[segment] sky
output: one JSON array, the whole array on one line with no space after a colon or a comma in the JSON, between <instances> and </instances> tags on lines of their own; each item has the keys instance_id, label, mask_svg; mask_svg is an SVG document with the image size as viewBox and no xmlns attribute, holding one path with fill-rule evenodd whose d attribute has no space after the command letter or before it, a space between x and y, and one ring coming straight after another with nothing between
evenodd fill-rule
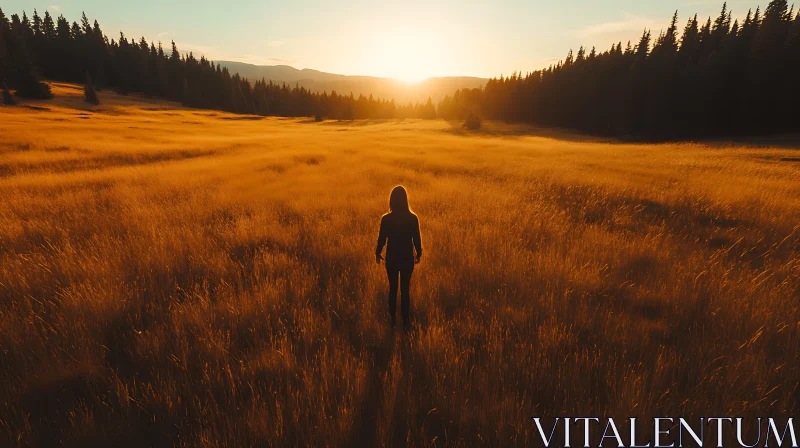
<instances>
[{"instance_id":1,"label":"sky","mask_svg":"<svg viewBox=\"0 0 800 448\"><path fill-rule=\"evenodd\" d=\"M436 76L466 76L493 77L543 68L565 57L569 49L577 50L581 45L604 50L619 41L637 40L644 28L651 28L654 36L667 27L673 13L678 9L681 28L695 12L702 18L718 16L723 0L605 0L496 0L490 1L440 0L387 2L354 0L323 1L293 0L231 0L227 1L211 0L46 0L42 3L17 0L2 0L5 14L48 10L54 17L62 13L70 22L79 21L83 10L92 21L96 18L109 38L118 38L120 30L128 37L163 43L167 49L173 39L180 51L203 55L212 60L228 60L264 65L287 65L349 75L391 77L413 82ZM735 17L744 17L749 9L758 6L757 0L729 0L728 5ZM769 0L761 0L763 9Z\"/></svg>"}]
</instances>

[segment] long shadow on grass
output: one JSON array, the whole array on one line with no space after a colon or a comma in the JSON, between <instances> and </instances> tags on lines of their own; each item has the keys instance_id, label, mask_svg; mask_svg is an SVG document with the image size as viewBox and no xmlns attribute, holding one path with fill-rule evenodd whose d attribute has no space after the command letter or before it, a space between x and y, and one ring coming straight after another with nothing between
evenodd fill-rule
<instances>
[{"instance_id":1,"label":"long shadow on grass","mask_svg":"<svg viewBox=\"0 0 800 448\"><path fill-rule=\"evenodd\" d=\"M378 440L378 426L381 421L381 417L386 415L388 406L394 406L390 413L395 417L406 413L407 404L401 387L393 403L384 403L384 387L386 382L390 380L392 360L398 356L402 359L407 359L404 352L408 349L409 340L412 334L403 334L390 330L384 336L381 343L374 347L368 349L369 358L372 362L365 394L363 399L357 409L351 433L348 438L348 446L375 446L384 445L388 442L394 441L401 445L405 443L405 436L407 429L402 423L407 421L403 418L393 420L399 424L393 428L392 434L387 434L392 440ZM398 374L402 376L399 380L401 385L406 382L405 369L400 368Z\"/></svg>"}]
</instances>

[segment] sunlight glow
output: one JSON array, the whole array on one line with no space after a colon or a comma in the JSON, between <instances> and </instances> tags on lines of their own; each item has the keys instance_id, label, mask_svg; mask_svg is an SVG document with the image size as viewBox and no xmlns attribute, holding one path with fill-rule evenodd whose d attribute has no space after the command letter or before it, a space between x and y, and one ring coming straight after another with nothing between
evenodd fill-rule
<instances>
[{"instance_id":1,"label":"sunlight glow","mask_svg":"<svg viewBox=\"0 0 800 448\"><path fill-rule=\"evenodd\" d=\"M381 31L375 35L372 53L373 57L372 61L365 61L366 65L371 66L371 71L382 76L389 77L408 82L417 82L436 75L442 70L443 41L429 32L417 29L409 28L399 30Z\"/></svg>"}]
</instances>

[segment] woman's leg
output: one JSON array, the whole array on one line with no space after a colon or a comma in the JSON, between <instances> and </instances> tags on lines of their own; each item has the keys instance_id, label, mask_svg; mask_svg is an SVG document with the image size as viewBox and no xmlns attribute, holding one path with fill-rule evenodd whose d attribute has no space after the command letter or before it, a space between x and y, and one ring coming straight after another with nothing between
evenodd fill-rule
<instances>
[{"instance_id":1,"label":"woman's leg","mask_svg":"<svg viewBox=\"0 0 800 448\"><path fill-rule=\"evenodd\" d=\"M388 310L391 318L392 325L394 326L396 321L396 305L398 285L398 278L399 270L395 267L387 264L386 269L389 282Z\"/></svg>"},{"instance_id":2,"label":"woman's leg","mask_svg":"<svg viewBox=\"0 0 800 448\"><path fill-rule=\"evenodd\" d=\"M401 301L401 309L404 327L408 328L410 324L410 282L414 267L413 263L410 265L400 270L400 279Z\"/></svg>"}]
</instances>

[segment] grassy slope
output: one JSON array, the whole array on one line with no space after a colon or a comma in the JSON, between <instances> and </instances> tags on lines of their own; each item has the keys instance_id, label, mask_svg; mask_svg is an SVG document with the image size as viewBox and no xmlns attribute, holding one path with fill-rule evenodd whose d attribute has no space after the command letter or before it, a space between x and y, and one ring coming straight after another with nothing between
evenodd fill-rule
<instances>
[{"instance_id":1,"label":"grassy slope","mask_svg":"<svg viewBox=\"0 0 800 448\"><path fill-rule=\"evenodd\" d=\"M0 400L0 435L24 443L112 441L123 444L247 445L256 443L337 444L382 441L390 445L462 442L516 445L539 440L529 416L788 415L800 411L800 175L796 150L696 145L630 145L527 135L534 130L493 124L481 134L467 135L443 122L316 123L181 109L173 104L100 93L102 105L94 109L82 103L79 88L57 84L53 101L0 108ZM404 183L422 223L425 258L413 275L412 308L418 327L406 340L385 331L385 274L371 256L390 187Z\"/></svg>"}]
</instances>

